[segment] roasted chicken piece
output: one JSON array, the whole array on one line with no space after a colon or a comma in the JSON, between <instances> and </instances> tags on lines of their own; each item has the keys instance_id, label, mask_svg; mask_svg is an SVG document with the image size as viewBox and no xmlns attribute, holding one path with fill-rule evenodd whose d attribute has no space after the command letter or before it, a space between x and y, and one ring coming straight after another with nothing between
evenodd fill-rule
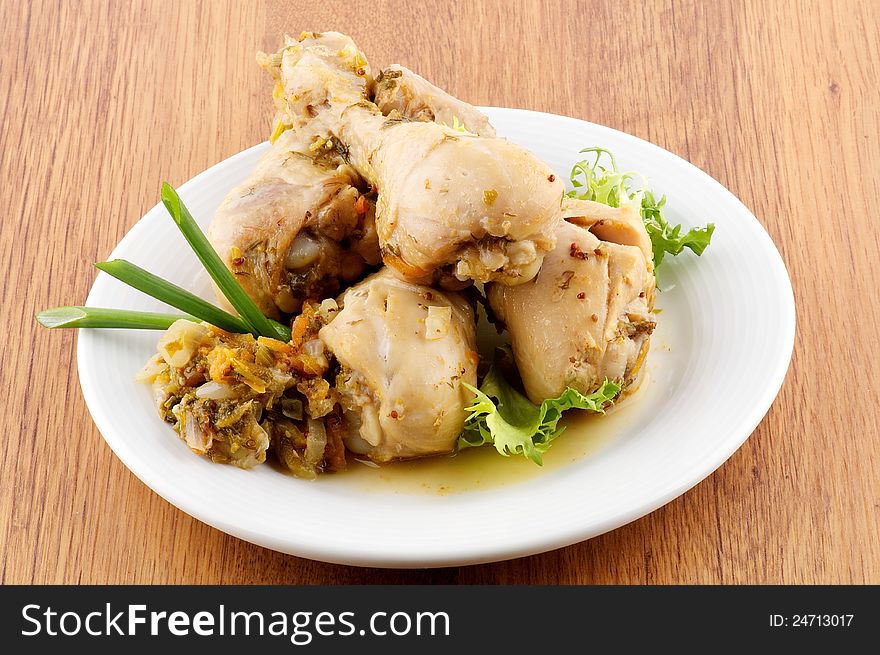
<instances>
[{"instance_id":1,"label":"roasted chicken piece","mask_svg":"<svg viewBox=\"0 0 880 655\"><path fill-rule=\"evenodd\" d=\"M229 193L215 214L208 231L209 240L245 290L265 315L277 319L281 313L298 312L304 299L317 299L337 294L342 286L361 276L366 267L381 262L374 222L375 206L359 189L364 183L353 168L345 163L333 143L323 143L317 148L312 140L304 141L297 132L287 131L279 136L248 179ZM217 299L231 310L222 293L217 292Z\"/></svg>"},{"instance_id":2,"label":"roasted chicken piece","mask_svg":"<svg viewBox=\"0 0 880 655\"><path fill-rule=\"evenodd\" d=\"M398 65L392 65L380 72L376 79L373 101L382 113L393 117L398 116L419 121L433 121L485 137L495 137L495 131L489 122L488 118L473 106L451 95L405 67Z\"/></svg>"},{"instance_id":3,"label":"roasted chicken piece","mask_svg":"<svg viewBox=\"0 0 880 655\"><path fill-rule=\"evenodd\" d=\"M340 299L341 309L330 323L320 330L319 336L341 365L336 383L348 435L344 441L349 449L379 462L451 452L464 426L466 415L464 410L472 396L461 383L476 385L477 361L474 312L466 300L456 292L443 292L402 280L386 268L347 290Z\"/></svg>"},{"instance_id":4,"label":"roasted chicken piece","mask_svg":"<svg viewBox=\"0 0 880 655\"><path fill-rule=\"evenodd\" d=\"M535 403L557 396L570 386L585 394L594 392L606 378L621 381L625 388L636 380L649 348L649 339L655 325L653 310L655 283L649 245L647 254L637 245L628 245L600 240L596 234L581 226L564 221L557 230L557 247L546 256L535 280L527 284L511 287L497 284L487 285L487 296L492 309L507 326L515 359L528 397ZM628 209L623 208L593 222L594 227L605 219L606 236L616 236L611 227L618 226L626 239L634 235L626 229Z\"/></svg>"},{"instance_id":5,"label":"roasted chicken piece","mask_svg":"<svg viewBox=\"0 0 880 655\"><path fill-rule=\"evenodd\" d=\"M281 52L260 59L278 80L275 96L281 123L316 142L341 140L349 162L378 192L376 222L383 261L405 278L422 284L437 281L450 288L472 280L484 282L495 280L508 284L522 283L534 277L544 254L554 247L555 230L560 220L563 186L549 167L529 152L505 140L461 132L438 123L387 117L369 100L365 81L369 76L366 60L349 38L333 32L321 34L304 33L298 41L289 40Z\"/></svg>"}]
</instances>

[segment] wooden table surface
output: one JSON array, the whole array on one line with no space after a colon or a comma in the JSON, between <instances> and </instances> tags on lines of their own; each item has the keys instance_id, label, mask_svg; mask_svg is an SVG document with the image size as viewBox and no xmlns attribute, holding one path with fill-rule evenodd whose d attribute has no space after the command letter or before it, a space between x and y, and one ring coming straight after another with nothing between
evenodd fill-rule
<instances>
[{"instance_id":1,"label":"wooden table surface","mask_svg":"<svg viewBox=\"0 0 880 655\"><path fill-rule=\"evenodd\" d=\"M2 278L0 391L6 403L0 423L0 580L5 583L880 583L880 431L878 427L878 308L880 121L880 3L874 2L520 2L302 2L2 2L0 6ZM32 317L40 308L83 301L96 275L90 263L105 257L130 227L157 201L160 180L178 183L266 137L271 114L269 79L255 66L254 51L275 49L284 31L297 34L304 29L349 32L377 66L400 61L471 103L529 108L579 117L638 135L688 159L726 185L754 211L782 252L795 288L799 327L793 361L779 397L755 433L715 474L667 506L616 531L555 552L491 565L419 571L374 570L318 563L269 551L216 531L169 505L132 475L106 446L86 411L75 369L75 333L40 330Z\"/></svg>"}]
</instances>

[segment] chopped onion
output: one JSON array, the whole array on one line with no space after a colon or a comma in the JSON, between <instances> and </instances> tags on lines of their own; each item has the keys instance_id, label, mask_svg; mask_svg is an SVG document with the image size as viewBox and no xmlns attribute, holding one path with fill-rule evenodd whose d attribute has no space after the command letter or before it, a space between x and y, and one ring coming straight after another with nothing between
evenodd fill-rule
<instances>
[{"instance_id":1,"label":"chopped onion","mask_svg":"<svg viewBox=\"0 0 880 655\"><path fill-rule=\"evenodd\" d=\"M321 243L307 234L300 234L294 240L285 255L284 265L286 269L294 271L303 269L314 263L321 256L322 250Z\"/></svg>"},{"instance_id":2,"label":"chopped onion","mask_svg":"<svg viewBox=\"0 0 880 655\"><path fill-rule=\"evenodd\" d=\"M139 372L134 379L138 382L151 382L165 370L166 364L160 359L153 357Z\"/></svg>"},{"instance_id":3,"label":"chopped onion","mask_svg":"<svg viewBox=\"0 0 880 655\"><path fill-rule=\"evenodd\" d=\"M255 422L252 424L251 435L257 444L256 453L258 454L266 452L270 444L269 434L265 430L259 423Z\"/></svg>"},{"instance_id":4,"label":"chopped onion","mask_svg":"<svg viewBox=\"0 0 880 655\"><path fill-rule=\"evenodd\" d=\"M202 430L192 413L188 410L184 415L184 439L188 446L194 451L200 454L205 454L212 444L213 440L206 432Z\"/></svg>"},{"instance_id":5,"label":"chopped onion","mask_svg":"<svg viewBox=\"0 0 880 655\"><path fill-rule=\"evenodd\" d=\"M318 316L326 323L328 323L339 309L338 303L333 298L329 298L322 301L317 312Z\"/></svg>"},{"instance_id":6,"label":"chopped onion","mask_svg":"<svg viewBox=\"0 0 880 655\"><path fill-rule=\"evenodd\" d=\"M285 388L290 386L293 379L293 375L282 372L275 368L268 369L272 378L272 382L280 387Z\"/></svg>"},{"instance_id":7,"label":"chopped onion","mask_svg":"<svg viewBox=\"0 0 880 655\"><path fill-rule=\"evenodd\" d=\"M308 420L308 432L306 436L306 448L304 454L304 459L307 464L315 466L322 462L327 442L327 436L325 427L322 421L310 418Z\"/></svg>"},{"instance_id":8,"label":"chopped onion","mask_svg":"<svg viewBox=\"0 0 880 655\"><path fill-rule=\"evenodd\" d=\"M255 449L248 446L242 447L235 451L232 458L231 463L243 469L249 469L265 461L265 454L269 444L269 437L266 431L257 422L252 422L249 427L247 435L242 436L249 436L255 444Z\"/></svg>"},{"instance_id":9,"label":"chopped onion","mask_svg":"<svg viewBox=\"0 0 880 655\"><path fill-rule=\"evenodd\" d=\"M196 390L195 394L199 399L222 400L231 399L234 395L233 388L228 385L213 381L209 381L199 386Z\"/></svg>"},{"instance_id":10,"label":"chopped onion","mask_svg":"<svg viewBox=\"0 0 880 655\"><path fill-rule=\"evenodd\" d=\"M281 407L283 415L294 420L301 420L303 417L303 405L301 400L292 398L284 398L281 402Z\"/></svg>"},{"instance_id":11,"label":"chopped onion","mask_svg":"<svg viewBox=\"0 0 880 655\"><path fill-rule=\"evenodd\" d=\"M169 395L165 387L166 385L159 379L155 379L152 383L152 387L154 404L162 411L162 407Z\"/></svg>"},{"instance_id":12,"label":"chopped onion","mask_svg":"<svg viewBox=\"0 0 880 655\"><path fill-rule=\"evenodd\" d=\"M168 365L177 368L184 368L200 346L210 338L212 330L206 325L182 319L173 323L161 337L158 344L158 351Z\"/></svg>"},{"instance_id":13,"label":"chopped onion","mask_svg":"<svg viewBox=\"0 0 880 655\"><path fill-rule=\"evenodd\" d=\"M425 337L429 340L436 340L441 339L447 336L450 328L452 315L452 306L428 306L428 315L425 322L426 330Z\"/></svg>"},{"instance_id":14,"label":"chopped onion","mask_svg":"<svg viewBox=\"0 0 880 655\"><path fill-rule=\"evenodd\" d=\"M303 350L309 355L317 359L323 356L324 346L323 342L319 339L313 339L303 344Z\"/></svg>"}]
</instances>

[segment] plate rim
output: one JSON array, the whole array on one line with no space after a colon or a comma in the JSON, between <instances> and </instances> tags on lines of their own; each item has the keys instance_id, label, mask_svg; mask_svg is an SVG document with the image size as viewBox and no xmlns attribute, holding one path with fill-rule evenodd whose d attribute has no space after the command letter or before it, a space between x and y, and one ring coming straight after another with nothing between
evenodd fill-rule
<instances>
[{"instance_id":1,"label":"plate rim","mask_svg":"<svg viewBox=\"0 0 880 655\"><path fill-rule=\"evenodd\" d=\"M731 457L753 433L770 409L784 382L791 363L796 333L796 308L793 288L782 254L761 222L729 189L703 170L676 154L637 136L612 128L569 116L526 109L498 107L480 107L488 112L526 114L532 117L526 120L548 118L563 119L632 140L664 157L673 157L696 174L717 193L727 196L760 230L773 256L769 261L784 293L780 299L785 322L779 329L784 345L760 398L741 419L735 429L729 430L730 437L716 446L710 454L690 466L687 476L682 475L663 492L635 505L628 511L586 527L560 527L549 537L536 535L510 543L493 542L487 546L475 545L470 553L451 552L447 555L418 553L385 556L353 547L328 550L308 539L295 543L267 532L258 531L219 519L195 503L189 503L174 494L173 484L148 474L127 456L121 440L116 438L108 416L103 409L84 363L82 334L77 334L77 370L83 395L92 418L103 438L129 471L167 502L200 521L237 538L284 553L330 563L371 567L416 568L478 564L528 556L561 548L595 537L639 519L665 505L705 480ZM197 174L178 188L182 195L218 170L267 147L264 141L232 155ZM114 247L111 258L128 242L136 239L145 228L144 218L162 204L158 202L138 220ZM98 277L90 288L86 304L90 302L97 284Z\"/></svg>"}]
</instances>

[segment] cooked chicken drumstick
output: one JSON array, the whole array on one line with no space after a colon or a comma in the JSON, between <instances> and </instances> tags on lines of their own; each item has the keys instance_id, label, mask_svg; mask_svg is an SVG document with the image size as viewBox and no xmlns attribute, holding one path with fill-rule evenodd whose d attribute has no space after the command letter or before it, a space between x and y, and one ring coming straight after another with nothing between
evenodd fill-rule
<instances>
[{"instance_id":1,"label":"cooked chicken drumstick","mask_svg":"<svg viewBox=\"0 0 880 655\"><path fill-rule=\"evenodd\" d=\"M650 335L655 325L653 310L655 284L649 246L647 254L638 246L604 241L583 227L564 221L557 230L557 247L545 257L540 271L532 283L512 287L496 284L487 286L488 299L494 311L507 326L514 355L527 394L534 403L557 396L570 386L585 394L595 391L605 378L622 381L624 386L630 385L637 377L648 351ZM627 209L620 209L592 222L594 226L606 219L607 236L615 236L610 226L617 226L627 240L636 233L627 229Z\"/></svg>"},{"instance_id":2,"label":"cooked chicken drumstick","mask_svg":"<svg viewBox=\"0 0 880 655\"><path fill-rule=\"evenodd\" d=\"M476 386L475 314L469 304L456 292L442 292L401 280L386 268L351 288L339 299L342 308L329 324L321 329L319 336L341 365L337 385L349 434L345 444L351 450L379 462L451 452L464 426L467 404L473 394L462 387L462 381Z\"/></svg>"},{"instance_id":3,"label":"cooked chicken drumstick","mask_svg":"<svg viewBox=\"0 0 880 655\"><path fill-rule=\"evenodd\" d=\"M341 284L360 277L366 266L381 263L374 223L374 204L357 189L363 183L359 176L334 150L325 148L311 149L312 142L303 142L297 132L287 131L281 135L262 158L248 180L230 192L216 212L208 231L209 240L245 290L265 315L277 319L280 313L298 312L303 300L321 298L338 293ZM217 293L218 300L231 310L223 294Z\"/></svg>"},{"instance_id":4,"label":"cooked chicken drumstick","mask_svg":"<svg viewBox=\"0 0 880 655\"><path fill-rule=\"evenodd\" d=\"M409 280L425 283L436 280L453 287L469 280L515 284L534 278L543 255L554 246L555 229L560 220L563 185L548 167L531 153L505 140L466 134L440 124L388 118L368 99L366 60L347 36L330 32L321 34L306 33L273 56L263 56L262 62L279 80L275 96L282 122L316 142L342 140L349 163L379 191L376 220L383 261Z\"/></svg>"}]
</instances>

